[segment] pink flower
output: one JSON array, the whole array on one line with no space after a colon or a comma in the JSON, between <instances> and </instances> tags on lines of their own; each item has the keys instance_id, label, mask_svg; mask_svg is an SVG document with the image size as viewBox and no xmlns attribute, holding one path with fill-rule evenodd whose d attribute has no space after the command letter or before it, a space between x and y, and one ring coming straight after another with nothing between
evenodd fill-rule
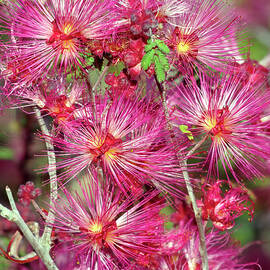
<instances>
[{"instance_id":1,"label":"pink flower","mask_svg":"<svg viewBox=\"0 0 270 270\"><path fill-rule=\"evenodd\" d=\"M18 197L19 202L23 204L24 206L28 206L31 202L33 200L37 197L41 195L41 189L39 188L35 188L35 186L33 182L29 181L24 185L20 185L18 191L17 195Z\"/></svg>"},{"instance_id":2,"label":"pink flower","mask_svg":"<svg viewBox=\"0 0 270 270\"><path fill-rule=\"evenodd\" d=\"M4 53L8 55L11 62L16 62L17 67L23 74L19 74L20 80L29 82L39 77L43 77L47 74L49 70L58 71L69 71L74 66L80 66L83 61L82 55L84 54L85 43L87 39L99 39L107 37L112 33L108 29L113 17L108 13L114 1L98 1L88 0L84 1L62 0L51 0L43 2L39 1L24 0L17 2L10 1L9 14L8 18L0 18L6 29L1 33L11 37L11 41L3 45L8 48Z\"/></svg>"},{"instance_id":3,"label":"pink flower","mask_svg":"<svg viewBox=\"0 0 270 270\"><path fill-rule=\"evenodd\" d=\"M162 0L160 1L159 2L159 6L158 11L156 16L158 21L162 23L166 23L165 22L169 23L175 19L181 17L184 13L189 12L189 6L188 1L176 0Z\"/></svg>"},{"instance_id":4,"label":"pink flower","mask_svg":"<svg viewBox=\"0 0 270 270\"><path fill-rule=\"evenodd\" d=\"M167 241L165 240L164 250L163 254L166 267L160 269L180 270L178 269L189 270L201 270L202 268L201 258L199 248L199 235L196 228L187 224L183 227L179 228L172 233L167 233ZM214 270L236 270L253 269L254 266L260 268L256 263L241 264L241 249L230 241L230 236L227 232L226 234L221 234L217 231L212 230L205 233L208 258L209 269ZM166 256L164 256L164 252L167 252Z\"/></svg>"},{"instance_id":5,"label":"pink flower","mask_svg":"<svg viewBox=\"0 0 270 270\"><path fill-rule=\"evenodd\" d=\"M257 264L241 264L240 254L241 250L240 248L230 243L230 238L228 234L220 234L215 231L210 231L206 236L206 241L207 251L208 255L209 269L222 270L239 270L250 269L250 265L254 266ZM201 269L201 265L199 251L199 236L197 232L193 231L193 234L183 251L185 255L182 262L185 266L183 269L187 270L192 269Z\"/></svg>"},{"instance_id":6,"label":"pink flower","mask_svg":"<svg viewBox=\"0 0 270 270\"><path fill-rule=\"evenodd\" d=\"M7 97L9 104L9 108L19 108L27 112L33 112L27 109L36 106L45 114L49 115L55 120L55 124L61 125L65 122L73 119L80 116L80 109L82 105L84 93L86 89L86 86L77 80L72 84L67 84L61 76L56 79L47 79L40 82L32 86L4 88L2 95Z\"/></svg>"},{"instance_id":7,"label":"pink flower","mask_svg":"<svg viewBox=\"0 0 270 270\"><path fill-rule=\"evenodd\" d=\"M240 72L239 73L241 77L241 74L244 74L243 79L243 83L250 83L251 86L255 86L256 83L261 84L266 81L267 83L267 86L269 86L269 82L267 82L267 79L269 72L269 70L265 67L259 64L256 60L251 60L249 59L242 63L243 64L236 65L236 72Z\"/></svg>"},{"instance_id":8,"label":"pink flower","mask_svg":"<svg viewBox=\"0 0 270 270\"><path fill-rule=\"evenodd\" d=\"M239 19L235 14L234 10L230 7L226 6L223 1L209 0L204 0L200 1L189 1L189 11L180 16L170 20L165 29L165 35L168 46L173 50L172 55L172 60L179 68L183 72L185 72L191 68L205 69L206 66L221 71L227 71L231 63L235 58L239 60L240 56L236 40L236 27L239 27Z\"/></svg>"},{"instance_id":9,"label":"pink flower","mask_svg":"<svg viewBox=\"0 0 270 270\"><path fill-rule=\"evenodd\" d=\"M218 229L222 230L231 229L234 225L236 218L242 215L244 211L247 211L253 218L254 208L253 202L250 199L246 192L241 188L231 188L222 196L221 186L223 181L219 181L212 185L208 185L207 191L204 187L202 201L199 205L202 209L202 218L205 220L211 219L214 226Z\"/></svg>"},{"instance_id":10,"label":"pink flower","mask_svg":"<svg viewBox=\"0 0 270 270\"><path fill-rule=\"evenodd\" d=\"M182 184L179 163L177 159L175 150L178 146L168 142L169 134L166 128L166 123L162 111L158 104L153 104L146 99L138 100L138 98L128 99L121 95L119 98L115 97L109 104L105 98L98 99L97 104L96 117L91 112L88 106L85 110L85 115L81 120L69 122L66 126L63 137L59 137L53 138L55 144L59 149L58 155L64 158L56 164L59 169L63 168L67 169L59 176L66 180L73 177L86 170L91 173L97 170L100 165L106 174L111 176L117 185L125 192L141 192L144 184L153 184L162 190L167 191L177 196L180 194L178 187Z\"/></svg>"},{"instance_id":11,"label":"pink flower","mask_svg":"<svg viewBox=\"0 0 270 270\"><path fill-rule=\"evenodd\" d=\"M270 103L270 97L268 92L264 88L264 84L261 83L254 86L250 83L243 83L243 77L238 74L236 75L225 75L221 78L217 77L210 78L200 75L198 84L194 76L184 82L177 90L179 97L178 110L176 113L177 121L182 124L187 125L194 136L201 135L211 138L210 148L207 155L206 165L209 166L208 176L214 174L219 178L218 162L220 161L229 180L228 171L232 174L234 178L239 180L244 177L250 178L254 176L260 176L263 168L263 161L268 160L270 156L269 121L262 122L261 119L263 113Z\"/></svg>"},{"instance_id":12,"label":"pink flower","mask_svg":"<svg viewBox=\"0 0 270 270\"><path fill-rule=\"evenodd\" d=\"M158 214L164 205L156 192L149 192L136 199L132 196L126 198L106 180L99 180L87 177L87 181L82 184L78 183L80 187L78 193L72 194L65 189L63 190L64 196L55 201L54 208L56 215L56 220L54 225L57 230L64 232L70 236L66 243L77 257L83 257L84 262L89 268L96 264L99 269L116 269L114 267L121 265L129 265L132 260L138 259L140 255L154 254L159 250L162 238L163 224L163 218Z\"/></svg>"},{"instance_id":13,"label":"pink flower","mask_svg":"<svg viewBox=\"0 0 270 270\"><path fill-rule=\"evenodd\" d=\"M116 97L122 95L123 95L128 98L129 98L135 95L135 93L137 86L136 82L129 80L129 79L126 74L125 75L122 71L117 77L116 75L110 73L106 76L105 81L110 87L110 95Z\"/></svg>"}]
</instances>

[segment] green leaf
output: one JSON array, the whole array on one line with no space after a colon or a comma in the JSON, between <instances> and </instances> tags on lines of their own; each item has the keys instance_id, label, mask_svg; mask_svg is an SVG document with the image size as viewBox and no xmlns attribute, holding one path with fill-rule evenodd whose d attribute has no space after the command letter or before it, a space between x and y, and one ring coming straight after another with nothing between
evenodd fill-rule
<instances>
[{"instance_id":1,"label":"green leaf","mask_svg":"<svg viewBox=\"0 0 270 270\"><path fill-rule=\"evenodd\" d=\"M110 66L108 70L108 73L115 73L113 74L117 77L125 67L125 65L123 61L118 62L117 64L113 65Z\"/></svg>"},{"instance_id":2,"label":"green leaf","mask_svg":"<svg viewBox=\"0 0 270 270\"><path fill-rule=\"evenodd\" d=\"M164 226L165 230L169 230L168 231L173 229L174 227L174 223L170 221L168 221L164 223Z\"/></svg>"},{"instance_id":3,"label":"green leaf","mask_svg":"<svg viewBox=\"0 0 270 270\"><path fill-rule=\"evenodd\" d=\"M153 62L153 58L155 54L155 50L152 50L148 52L143 56L141 63L142 68L145 70L146 70L150 67Z\"/></svg>"},{"instance_id":4,"label":"green leaf","mask_svg":"<svg viewBox=\"0 0 270 270\"><path fill-rule=\"evenodd\" d=\"M158 55L160 62L164 69L165 70L169 70L169 66L170 68L169 63L167 58L161 51L157 50L156 49L156 54Z\"/></svg>"},{"instance_id":5,"label":"green leaf","mask_svg":"<svg viewBox=\"0 0 270 270\"><path fill-rule=\"evenodd\" d=\"M94 62L94 57L87 57L85 60L85 62L87 66L91 66Z\"/></svg>"},{"instance_id":6,"label":"green leaf","mask_svg":"<svg viewBox=\"0 0 270 270\"><path fill-rule=\"evenodd\" d=\"M94 58L90 52L85 52L83 53L79 53L79 54L81 58L80 60L78 57L78 62L79 62L81 66L85 66L82 64L87 64L85 65L90 66L94 63ZM83 60L84 63L82 63L81 59L82 60L83 58L84 62Z\"/></svg>"},{"instance_id":7,"label":"green leaf","mask_svg":"<svg viewBox=\"0 0 270 270\"><path fill-rule=\"evenodd\" d=\"M191 132L191 131L188 130L188 126L184 125L179 125L179 128L182 133L186 134L189 140L193 140L194 138Z\"/></svg>"},{"instance_id":8,"label":"green leaf","mask_svg":"<svg viewBox=\"0 0 270 270\"><path fill-rule=\"evenodd\" d=\"M156 55L154 56L155 70L158 82L163 82L165 79L165 71L160 61L158 56Z\"/></svg>"},{"instance_id":9,"label":"green leaf","mask_svg":"<svg viewBox=\"0 0 270 270\"><path fill-rule=\"evenodd\" d=\"M161 51L166 54L168 54L170 51L169 47L165 44L163 40L161 40L157 39L156 42L157 46L159 49Z\"/></svg>"},{"instance_id":10,"label":"green leaf","mask_svg":"<svg viewBox=\"0 0 270 270\"><path fill-rule=\"evenodd\" d=\"M148 52L155 48L157 46L156 41L154 41L150 39L149 39L147 43L149 44L145 45L144 50L146 52Z\"/></svg>"}]
</instances>

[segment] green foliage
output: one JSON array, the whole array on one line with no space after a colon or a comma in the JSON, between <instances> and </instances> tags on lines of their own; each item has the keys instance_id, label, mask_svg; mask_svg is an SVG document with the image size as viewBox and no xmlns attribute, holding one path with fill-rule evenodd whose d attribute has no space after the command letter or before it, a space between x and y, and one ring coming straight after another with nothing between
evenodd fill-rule
<instances>
[{"instance_id":1,"label":"green foliage","mask_svg":"<svg viewBox=\"0 0 270 270\"><path fill-rule=\"evenodd\" d=\"M9 261L5 258L1 256L0 257L0 270L5 270L9 269L10 265Z\"/></svg>"},{"instance_id":2,"label":"green foliage","mask_svg":"<svg viewBox=\"0 0 270 270\"><path fill-rule=\"evenodd\" d=\"M165 70L160 61L158 56L156 55L154 56L155 70L157 78L158 81L161 82L165 80Z\"/></svg>"},{"instance_id":3,"label":"green foliage","mask_svg":"<svg viewBox=\"0 0 270 270\"><path fill-rule=\"evenodd\" d=\"M84 60L84 61L83 65L80 60L78 60L81 65L84 66L84 65L87 66L91 66L94 62L94 58L91 53L80 53L81 58Z\"/></svg>"},{"instance_id":4,"label":"green foliage","mask_svg":"<svg viewBox=\"0 0 270 270\"><path fill-rule=\"evenodd\" d=\"M255 240L255 236L253 226L253 222L252 224L249 220L249 216L246 214L244 214L236 220L236 226L240 227L239 228L239 229L233 231L232 236L232 237L238 241L240 241L242 245L245 245Z\"/></svg>"},{"instance_id":5,"label":"green foliage","mask_svg":"<svg viewBox=\"0 0 270 270\"><path fill-rule=\"evenodd\" d=\"M161 40L157 39L156 42L156 44L159 50L166 54L168 54L170 51L168 47L164 42L165 41Z\"/></svg>"},{"instance_id":6,"label":"green foliage","mask_svg":"<svg viewBox=\"0 0 270 270\"><path fill-rule=\"evenodd\" d=\"M12 160L14 157L12 156L14 156L13 152L10 148L4 147L0 147L0 159L8 160Z\"/></svg>"},{"instance_id":7,"label":"green foliage","mask_svg":"<svg viewBox=\"0 0 270 270\"><path fill-rule=\"evenodd\" d=\"M238 43L240 50L244 53L242 58L247 59L248 57L248 50L250 54L250 56L249 54L250 59L258 61L262 60L263 58L267 56L270 46L266 45L270 42L261 42L264 40L269 40L269 34L267 35L263 32L259 30L258 32L248 31L241 35L238 41ZM259 37L261 38L259 40L258 36Z\"/></svg>"},{"instance_id":8,"label":"green foliage","mask_svg":"<svg viewBox=\"0 0 270 270\"><path fill-rule=\"evenodd\" d=\"M169 64L168 60L166 56L170 51L168 47L164 42L165 41L157 39L155 40L149 39L144 49L145 50L145 54L142 59L141 63L142 69L147 70L153 63L155 67L155 71L157 78L158 82L162 82L165 80L166 76L166 71L169 70Z\"/></svg>"},{"instance_id":9,"label":"green foliage","mask_svg":"<svg viewBox=\"0 0 270 270\"><path fill-rule=\"evenodd\" d=\"M170 69L169 68L169 63L167 58L161 51L157 50L156 53L158 56L160 63L164 68L166 70Z\"/></svg>"},{"instance_id":10,"label":"green foliage","mask_svg":"<svg viewBox=\"0 0 270 270\"><path fill-rule=\"evenodd\" d=\"M169 216L172 216L170 215L176 211L170 206L167 206L163 208L160 212L161 215L167 216L166 220L164 224L164 226L165 230L169 230L173 229L174 225L170 220L169 222Z\"/></svg>"},{"instance_id":11,"label":"green foliage","mask_svg":"<svg viewBox=\"0 0 270 270\"><path fill-rule=\"evenodd\" d=\"M154 51L156 50L152 49L149 51L143 56L141 64L143 69L146 70L150 67L153 61L154 56L156 52Z\"/></svg>"},{"instance_id":12,"label":"green foliage","mask_svg":"<svg viewBox=\"0 0 270 270\"><path fill-rule=\"evenodd\" d=\"M113 74L117 77L125 67L125 66L124 62L121 61L117 63L118 64L112 65L110 66L108 70L108 73L115 73Z\"/></svg>"}]
</instances>

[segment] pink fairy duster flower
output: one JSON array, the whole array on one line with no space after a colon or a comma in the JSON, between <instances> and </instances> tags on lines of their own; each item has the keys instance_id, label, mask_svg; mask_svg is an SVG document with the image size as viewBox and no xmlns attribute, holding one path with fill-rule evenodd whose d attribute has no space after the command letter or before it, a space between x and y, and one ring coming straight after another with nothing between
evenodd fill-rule
<instances>
[{"instance_id":1,"label":"pink fairy duster flower","mask_svg":"<svg viewBox=\"0 0 270 270\"><path fill-rule=\"evenodd\" d=\"M26 87L14 87L3 89L2 95L6 96L9 103L9 108L19 108L25 110L29 107L37 106L43 113L49 115L54 119L56 124L62 124L66 121L74 119L76 117L76 113L82 105L81 102L83 102L83 93L87 86L77 81L70 85L64 82L63 78L58 78L56 79L47 79L42 81L35 85Z\"/></svg>"},{"instance_id":2,"label":"pink fairy duster flower","mask_svg":"<svg viewBox=\"0 0 270 270\"><path fill-rule=\"evenodd\" d=\"M111 32L108 27L113 19L109 12L114 1L97 1L93 0L79 1L68 0L42 1L21 0L16 2L10 0L9 7L9 17L0 19L4 25L3 34L11 36L11 40L2 46L4 53L8 55L12 62L16 62L24 76L19 75L21 80L30 82L39 77L44 77L49 70L60 71L69 71L75 65L80 66L83 61L83 57L86 39L102 39L109 36Z\"/></svg>"},{"instance_id":3,"label":"pink fairy duster flower","mask_svg":"<svg viewBox=\"0 0 270 270\"><path fill-rule=\"evenodd\" d=\"M224 71L229 68L234 59L240 59L240 54L237 46L235 30L239 25L239 20L232 8L227 7L224 1L208 0L203 0L201 1L193 1L189 2L189 12L185 13L181 16L170 21L170 23L165 26L165 41L172 50L171 56L173 61L179 68L182 72L186 72L191 68L205 69L205 67L210 67L219 71ZM227 40L231 42L226 42Z\"/></svg>"},{"instance_id":4,"label":"pink fairy duster flower","mask_svg":"<svg viewBox=\"0 0 270 270\"><path fill-rule=\"evenodd\" d=\"M160 106L153 106L150 102L145 99L139 100L138 98L128 99L124 96L116 97L108 103L105 97L97 100L97 107L95 115L91 113L89 108L85 107L85 116L77 121L71 121L67 124L62 137L57 137L53 138L54 144L59 148L58 155L64 159L56 164L59 169L65 168L65 170L60 176L60 178L66 180L77 175L82 171L86 170L90 172L96 171L97 167L100 166L105 170L106 175L110 175L120 188L125 192L141 192L144 184L153 184L160 189L174 194L179 196L180 192L178 186L182 184L179 164L177 159L175 150L178 146L166 141L170 135L166 128L166 123L162 112Z\"/></svg>"},{"instance_id":5,"label":"pink fairy duster flower","mask_svg":"<svg viewBox=\"0 0 270 270\"><path fill-rule=\"evenodd\" d=\"M254 176L260 177L262 175L263 161L269 159L270 154L269 120L261 122L262 115L270 103L270 97L263 84L253 86L249 83L243 84L242 76L237 75L225 75L221 78L217 77L208 78L202 75L199 76L199 82L193 77L185 81L178 89L179 100L178 109L175 114L181 124L187 125L194 137L198 135L208 136L211 140L210 148L207 156L206 165L209 166L208 176L214 174L219 178L218 162L220 161L226 173L227 179L229 179L228 171L237 180L245 177L250 178Z\"/></svg>"},{"instance_id":6,"label":"pink fairy duster flower","mask_svg":"<svg viewBox=\"0 0 270 270\"><path fill-rule=\"evenodd\" d=\"M220 234L213 230L206 234L206 244L208 257L209 269L218 270L234 270L255 269L252 267L256 266L260 267L256 263L242 264L240 256L241 249L230 242L230 238L228 234ZM193 233L186 245L183 249L183 255L181 264L183 268L181 268L187 270L194 269L201 269L201 259L199 251L199 236L196 230L193 230Z\"/></svg>"},{"instance_id":7,"label":"pink fairy duster flower","mask_svg":"<svg viewBox=\"0 0 270 270\"><path fill-rule=\"evenodd\" d=\"M90 269L95 269L90 267L94 263L98 269L116 269L112 266L123 265L129 265L131 260L135 260L142 254L154 254L159 250L161 243L164 219L159 215L160 210L164 207L164 201L158 197L158 192L154 191L146 193L137 199L132 196L125 197L106 180L103 182L96 179L87 177L83 184L79 184L80 188L75 194L71 194L67 189L63 189L64 195L55 202L53 208L55 212L56 216L54 227L58 230L64 232L71 236L65 242L73 253L77 255L83 255L84 261Z\"/></svg>"},{"instance_id":8,"label":"pink fairy duster flower","mask_svg":"<svg viewBox=\"0 0 270 270\"><path fill-rule=\"evenodd\" d=\"M200 253L200 244L199 235L196 226L192 226L190 222L176 229L172 232L166 233L162 253L166 267L160 269L178 270L180 269L187 270L202 270L202 265ZM227 233L220 234L218 231L212 230L205 233L209 269L214 270L235 270L254 269L253 266L260 268L256 263L245 264L241 263L241 249L230 241L230 235Z\"/></svg>"},{"instance_id":9,"label":"pink fairy duster flower","mask_svg":"<svg viewBox=\"0 0 270 270\"><path fill-rule=\"evenodd\" d=\"M221 186L224 181L219 181L212 185L208 185L208 188L203 188L203 196L202 200L198 204L202 210L202 218L205 220L211 219L213 223L214 227L220 230L224 230L231 229L234 225L236 218L242 215L244 211L247 211L252 219L254 210L254 206L252 202L246 192L241 188L231 188L226 192L222 196Z\"/></svg>"},{"instance_id":10,"label":"pink fairy duster flower","mask_svg":"<svg viewBox=\"0 0 270 270\"><path fill-rule=\"evenodd\" d=\"M177 0L161 0L160 2L159 0L159 5L158 10L156 16L158 21L162 23L166 23L164 22L170 23L170 21L180 17L181 16L185 13L189 11L189 5L187 1Z\"/></svg>"}]
</instances>

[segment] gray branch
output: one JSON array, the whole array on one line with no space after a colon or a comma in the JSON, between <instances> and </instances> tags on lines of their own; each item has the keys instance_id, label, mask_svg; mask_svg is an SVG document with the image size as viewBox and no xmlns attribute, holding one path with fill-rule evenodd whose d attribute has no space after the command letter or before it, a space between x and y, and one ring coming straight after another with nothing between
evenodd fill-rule
<instances>
[{"instance_id":1,"label":"gray branch","mask_svg":"<svg viewBox=\"0 0 270 270\"><path fill-rule=\"evenodd\" d=\"M57 198L58 188L57 180L56 165L56 159L54 151L54 148L50 138L51 135L41 114L40 110L36 107L35 106L34 110L42 132L46 137L45 142L47 150L48 160L48 171L50 179L50 207L49 212L47 216L46 223L42 237L42 242L46 245L51 246L51 237L52 229L51 225L54 221L55 217L54 213L52 209L53 203Z\"/></svg>"},{"instance_id":2,"label":"gray branch","mask_svg":"<svg viewBox=\"0 0 270 270\"><path fill-rule=\"evenodd\" d=\"M6 187L6 191L9 201L12 210L9 209L0 204L0 214L2 217L7 219L12 222L16 223L19 228L36 253L44 263L48 270L58 270L58 269L51 257L49 251L50 253L50 246L44 246L40 240L40 239L35 236L34 235L24 221L19 212L16 206L13 196L9 187Z\"/></svg>"}]
</instances>

